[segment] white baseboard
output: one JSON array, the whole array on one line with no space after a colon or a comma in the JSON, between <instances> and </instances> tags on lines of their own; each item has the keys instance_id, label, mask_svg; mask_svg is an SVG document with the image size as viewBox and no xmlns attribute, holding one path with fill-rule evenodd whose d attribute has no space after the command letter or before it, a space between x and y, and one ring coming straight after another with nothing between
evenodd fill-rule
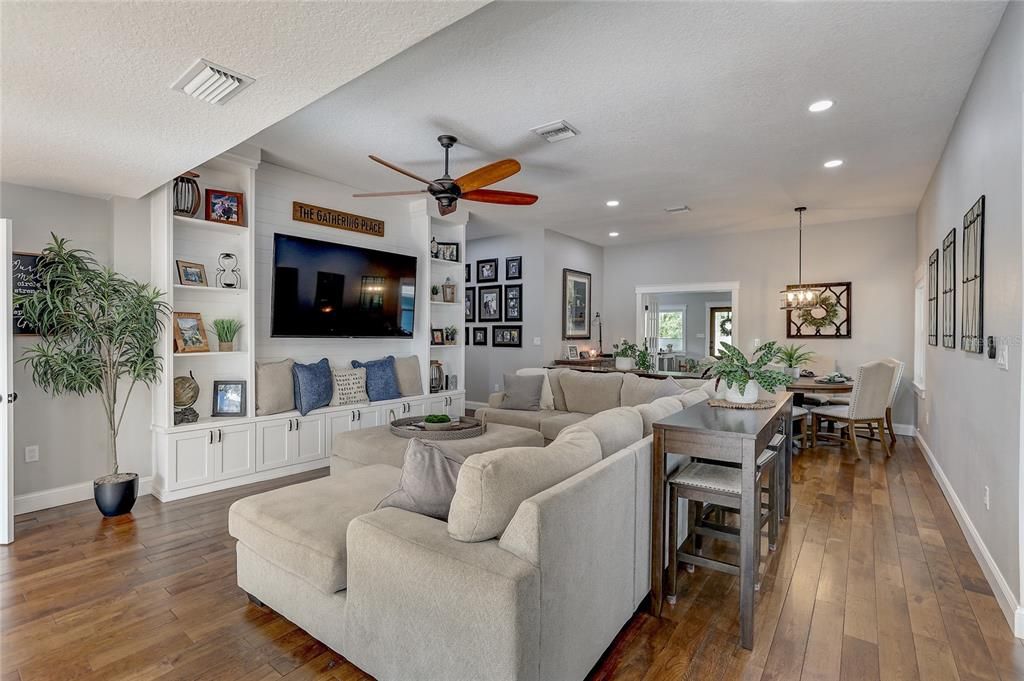
<instances>
[{"instance_id":1,"label":"white baseboard","mask_svg":"<svg viewBox=\"0 0 1024 681\"><path fill-rule=\"evenodd\" d=\"M14 499L14 514L18 515L83 501L94 499L93 484L92 480L51 489L17 495ZM139 478L139 496L150 494L152 487L152 476Z\"/></svg>"},{"instance_id":2,"label":"white baseboard","mask_svg":"<svg viewBox=\"0 0 1024 681\"><path fill-rule=\"evenodd\" d=\"M297 474L330 466L330 456L322 459L276 468L242 476L226 479L198 486L175 490L162 490L157 487L151 487L151 493L162 502L174 501L208 493Z\"/></svg>"},{"instance_id":3,"label":"white baseboard","mask_svg":"<svg viewBox=\"0 0 1024 681\"><path fill-rule=\"evenodd\" d=\"M920 432L915 430L914 436L944 494L952 509L974 555L980 565L1002 611L1016 638L1024 638L1024 609L1014 596L1013 592L995 562L941 467ZM900 426L895 426L898 432Z\"/></svg>"},{"instance_id":4,"label":"white baseboard","mask_svg":"<svg viewBox=\"0 0 1024 681\"><path fill-rule=\"evenodd\" d=\"M897 435L904 436L915 437L917 434L917 430L915 426L910 424L902 424L894 423L893 427Z\"/></svg>"}]
</instances>

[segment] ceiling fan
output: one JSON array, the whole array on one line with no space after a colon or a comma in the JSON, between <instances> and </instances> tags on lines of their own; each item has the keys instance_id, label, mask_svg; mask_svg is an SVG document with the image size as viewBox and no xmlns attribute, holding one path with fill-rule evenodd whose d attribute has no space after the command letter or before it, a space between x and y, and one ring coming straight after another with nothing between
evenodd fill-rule
<instances>
[{"instance_id":1,"label":"ceiling fan","mask_svg":"<svg viewBox=\"0 0 1024 681\"><path fill-rule=\"evenodd\" d=\"M423 178L373 155L369 155L370 159L395 171L427 185L427 189L404 191L365 193L354 194L353 197L379 197L413 195L424 193L428 193L437 200L440 216L448 215L456 210L458 199L506 205L531 205L538 200L538 196L519 192L484 189L519 172L521 168L520 163L512 158L495 162L477 169L453 180L449 174L449 150L458 142L457 138L451 135L442 135L437 138L444 151L444 176L432 181Z\"/></svg>"}]
</instances>

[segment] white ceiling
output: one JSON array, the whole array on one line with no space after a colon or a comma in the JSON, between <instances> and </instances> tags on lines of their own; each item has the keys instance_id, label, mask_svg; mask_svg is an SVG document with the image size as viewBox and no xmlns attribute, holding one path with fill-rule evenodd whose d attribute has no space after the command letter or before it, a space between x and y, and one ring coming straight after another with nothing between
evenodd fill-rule
<instances>
[{"instance_id":1,"label":"white ceiling","mask_svg":"<svg viewBox=\"0 0 1024 681\"><path fill-rule=\"evenodd\" d=\"M538 193L542 199L531 208L472 204L471 237L542 225L599 244L657 240L700 231L759 229L794 225L793 206L808 204L807 225L914 212L932 172L974 74L1005 7L1005 2L495 3L424 41L257 135L267 160L372 191L415 189L417 184L367 160L370 152L432 178L441 175L441 152L434 138L442 132L456 134L464 144L454 148L455 175L509 155L522 161L523 172L493 188ZM571 140L550 145L529 133L529 129L564 117L583 133ZM806 106L824 96L836 100L833 110L811 115ZM826 171L821 163L836 157L847 161L841 169ZM693 212L671 216L662 209L686 203ZM613 210L603 204L612 197L622 204ZM612 229L623 234L617 241L606 236Z\"/></svg>"},{"instance_id":2,"label":"white ceiling","mask_svg":"<svg viewBox=\"0 0 1024 681\"><path fill-rule=\"evenodd\" d=\"M456 2L192 2L163 0L156 2L2 2L2 132L0 176L4 181L83 194L139 196L182 172L230 148L481 6L482 1ZM211 106L169 88L200 56L257 79L255 83L224 106Z\"/></svg>"}]
</instances>

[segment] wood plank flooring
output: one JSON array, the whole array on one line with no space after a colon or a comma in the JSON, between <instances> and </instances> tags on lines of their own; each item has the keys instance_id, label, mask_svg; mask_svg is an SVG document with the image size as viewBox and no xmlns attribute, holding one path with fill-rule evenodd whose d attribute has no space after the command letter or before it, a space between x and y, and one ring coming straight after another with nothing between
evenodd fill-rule
<instances>
[{"instance_id":1,"label":"wood plank flooring","mask_svg":"<svg viewBox=\"0 0 1024 681\"><path fill-rule=\"evenodd\" d=\"M625 627L590 675L592 680L726 680L967 681L1024 679L1024 645L1013 636L928 466L912 441L901 437L894 457L887 462L876 444L862 447L869 459L861 462L832 446L808 450L795 459L793 515L767 565L757 604L755 649L749 652L738 647L737 579L704 570L681 572L679 599L660 620L638 613ZM289 680L353 681L370 677L271 611L251 605L235 584L233 540L227 534L227 508L236 498L327 474L326 470L166 504L143 496L132 515L104 521L90 501L17 517L15 545L0 548L0 681Z\"/></svg>"}]
</instances>

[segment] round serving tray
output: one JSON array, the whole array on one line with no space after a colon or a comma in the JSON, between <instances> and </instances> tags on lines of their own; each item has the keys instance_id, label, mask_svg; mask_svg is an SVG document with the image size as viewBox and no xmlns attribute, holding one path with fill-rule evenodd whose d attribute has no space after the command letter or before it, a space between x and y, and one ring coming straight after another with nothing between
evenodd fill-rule
<instances>
[{"instance_id":1,"label":"round serving tray","mask_svg":"<svg viewBox=\"0 0 1024 681\"><path fill-rule=\"evenodd\" d=\"M418 438L426 440L456 440L467 439L480 436L486 431L486 426L476 419L467 417L462 417L459 422L453 422L450 428L438 430L427 430L425 425L423 416L396 419L390 423L390 430L393 435L405 438Z\"/></svg>"}]
</instances>

